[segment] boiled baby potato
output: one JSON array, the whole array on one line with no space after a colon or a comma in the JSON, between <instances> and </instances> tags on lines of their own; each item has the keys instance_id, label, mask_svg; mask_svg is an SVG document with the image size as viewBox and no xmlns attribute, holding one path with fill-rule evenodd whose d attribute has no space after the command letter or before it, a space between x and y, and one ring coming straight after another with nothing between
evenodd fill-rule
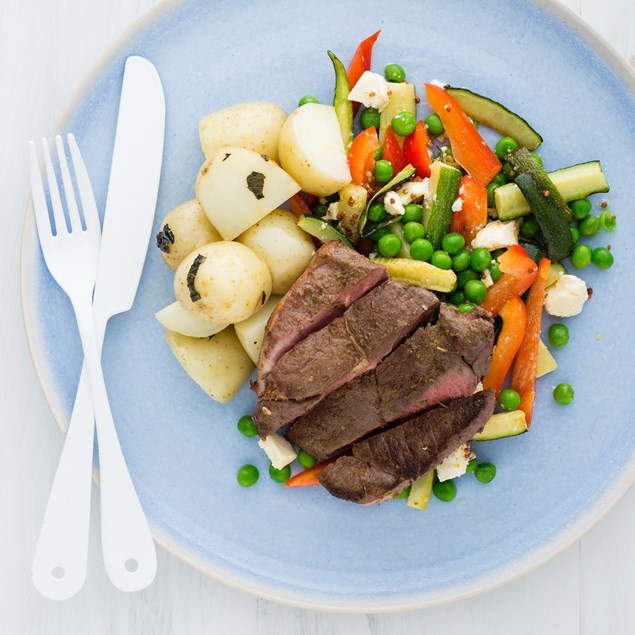
<instances>
[{"instance_id":1,"label":"boiled baby potato","mask_svg":"<svg viewBox=\"0 0 635 635\"><path fill-rule=\"evenodd\" d=\"M272 295L264 306L247 319L234 325L235 332L244 349L255 364L257 364L267 323L271 314L278 304L282 296L278 295Z\"/></svg>"},{"instance_id":2,"label":"boiled baby potato","mask_svg":"<svg viewBox=\"0 0 635 635\"><path fill-rule=\"evenodd\" d=\"M250 150L229 146L204 163L199 173L195 186L196 196L211 223L225 240L231 240L245 231L300 190L300 186L276 163L267 157Z\"/></svg>"},{"instance_id":3,"label":"boiled baby potato","mask_svg":"<svg viewBox=\"0 0 635 635\"><path fill-rule=\"evenodd\" d=\"M182 307L177 301L156 312L155 316L158 321L165 329L179 333L191 337L208 337L217 333L226 328L227 324L220 324L213 322L207 320Z\"/></svg>"},{"instance_id":4,"label":"boiled baby potato","mask_svg":"<svg viewBox=\"0 0 635 635\"><path fill-rule=\"evenodd\" d=\"M269 267L272 279L272 293L283 294L287 292L290 287L306 268L315 252L315 246L309 235L297 226L297 218L290 212L282 209L276 209L262 219L237 238L239 242L253 250Z\"/></svg>"},{"instance_id":5,"label":"boiled baby potato","mask_svg":"<svg viewBox=\"0 0 635 635\"><path fill-rule=\"evenodd\" d=\"M201 145L206 159L213 158L220 148L232 146L253 150L259 154L265 154L275 161L278 161L278 140L281 128L286 118L286 112L276 104L264 102L250 102L232 106L210 114L202 118L199 123L199 133Z\"/></svg>"},{"instance_id":6,"label":"boiled baby potato","mask_svg":"<svg viewBox=\"0 0 635 635\"><path fill-rule=\"evenodd\" d=\"M240 343L232 327L229 327L210 338L192 338L166 329L165 334L166 341L178 361L191 378L213 399L222 403L228 402L242 386L252 372L254 365Z\"/></svg>"},{"instance_id":7,"label":"boiled baby potato","mask_svg":"<svg viewBox=\"0 0 635 635\"><path fill-rule=\"evenodd\" d=\"M338 121L333 107L327 105L308 103L295 110L285 121L280 134L278 150L281 165L301 186L302 190L318 196L328 196L338 191L351 181L347 158Z\"/></svg>"},{"instance_id":8,"label":"boiled baby potato","mask_svg":"<svg viewBox=\"0 0 635 635\"><path fill-rule=\"evenodd\" d=\"M250 249L240 243L227 241L220 241L203 246L186 257L177 270L174 281L174 290L176 299L183 308L207 320L221 324L229 324L247 319L257 310L264 305L271 292L271 275L266 263Z\"/></svg>"},{"instance_id":9,"label":"boiled baby potato","mask_svg":"<svg viewBox=\"0 0 635 635\"><path fill-rule=\"evenodd\" d=\"M157 245L164 261L174 272L186 256L199 247L222 239L220 235L209 221L199 202L194 198L179 205L170 211L161 223L161 230L157 236Z\"/></svg>"}]
</instances>

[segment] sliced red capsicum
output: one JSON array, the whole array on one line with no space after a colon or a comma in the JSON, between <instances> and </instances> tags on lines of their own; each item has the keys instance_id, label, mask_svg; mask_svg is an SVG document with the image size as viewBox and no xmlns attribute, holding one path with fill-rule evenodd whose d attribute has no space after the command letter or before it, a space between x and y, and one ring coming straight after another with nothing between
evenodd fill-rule
<instances>
[{"instance_id":1,"label":"sliced red capsicum","mask_svg":"<svg viewBox=\"0 0 635 635\"><path fill-rule=\"evenodd\" d=\"M295 193L289 200L289 207L291 212L298 218L303 215L311 215L311 210L308 204L302 197L300 193Z\"/></svg>"},{"instance_id":2,"label":"sliced red capsicum","mask_svg":"<svg viewBox=\"0 0 635 635\"><path fill-rule=\"evenodd\" d=\"M495 317L509 300L515 296L520 296L531 286L537 275L538 267L521 246L517 245L511 247L498 258L499 267L504 273L495 284L488 288L486 297L481 306L488 311Z\"/></svg>"},{"instance_id":3,"label":"sliced red capsicum","mask_svg":"<svg viewBox=\"0 0 635 635\"><path fill-rule=\"evenodd\" d=\"M337 458L333 458L322 461L313 467L302 471L288 479L284 484L287 487L300 487L320 485L318 478L319 473L329 464L335 461Z\"/></svg>"},{"instance_id":4,"label":"sliced red capsicum","mask_svg":"<svg viewBox=\"0 0 635 635\"><path fill-rule=\"evenodd\" d=\"M511 367L518 350L525 336L527 316L526 308L520 297L514 296L503 306L499 313L503 321L503 325L499 335L493 352L491 366L489 371L482 380L483 388L496 390L496 397L500 394L506 375Z\"/></svg>"},{"instance_id":5,"label":"sliced red capsicum","mask_svg":"<svg viewBox=\"0 0 635 635\"><path fill-rule=\"evenodd\" d=\"M517 391L521 398L520 408L525 414L528 427L531 422L536 391L536 372L539 347L542 313L544 303L545 289L551 263L549 259L544 258L539 262L537 277L532 285L526 302L527 314L527 324L525 336L518 351L513 367L510 386Z\"/></svg>"},{"instance_id":6,"label":"sliced red capsicum","mask_svg":"<svg viewBox=\"0 0 635 635\"><path fill-rule=\"evenodd\" d=\"M403 169L406 164L403 153L401 149L397 135L393 131L391 127L387 127L382 152L382 159L389 161L393 168L393 175L395 175Z\"/></svg>"},{"instance_id":7,"label":"sliced red capsicum","mask_svg":"<svg viewBox=\"0 0 635 635\"><path fill-rule=\"evenodd\" d=\"M487 190L477 181L470 176L463 176L460 183L459 190L459 197L461 200L462 206L460 210L453 213L450 227L450 231L460 233L465 239L467 245L470 245L479 230L483 228L487 222Z\"/></svg>"},{"instance_id":8,"label":"sliced red capsicum","mask_svg":"<svg viewBox=\"0 0 635 635\"><path fill-rule=\"evenodd\" d=\"M351 173L352 183L359 185L363 185L367 184L373 180L373 169L375 161L375 151L379 148L379 144L377 132L374 127L369 127L358 135L353 141L349 149L348 156L349 169Z\"/></svg>"},{"instance_id":9,"label":"sliced red capsicum","mask_svg":"<svg viewBox=\"0 0 635 635\"><path fill-rule=\"evenodd\" d=\"M478 132L474 125L455 99L442 88L433 84L425 84L428 101L435 113L440 117L446 133L450 140L454 158L465 170L469 174L483 186L486 187L501 169L501 163Z\"/></svg>"},{"instance_id":10,"label":"sliced red capsicum","mask_svg":"<svg viewBox=\"0 0 635 635\"><path fill-rule=\"evenodd\" d=\"M373 46L381 31L381 29L360 43L347 70L348 83L351 90L364 72L370 70L371 64ZM354 102L353 107L355 112L359 106L359 102Z\"/></svg>"},{"instance_id":11,"label":"sliced red capsicum","mask_svg":"<svg viewBox=\"0 0 635 635\"><path fill-rule=\"evenodd\" d=\"M417 171L417 176L424 178L429 177L431 172L431 158L428 149L431 144L431 141L424 124L423 121L418 121L413 133L404 139L403 150L403 155L404 163L412 165Z\"/></svg>"}]
</instances>

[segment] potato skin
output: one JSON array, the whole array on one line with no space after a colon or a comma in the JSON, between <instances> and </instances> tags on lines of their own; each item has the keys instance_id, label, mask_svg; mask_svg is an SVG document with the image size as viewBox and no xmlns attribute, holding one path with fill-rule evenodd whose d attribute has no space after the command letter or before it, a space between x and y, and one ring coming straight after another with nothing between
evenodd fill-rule
<instances>
[{"instance_id":1,"label":"potato skin","mask_svg":"<svg viewBox=\"0 0 635 635\"><path fill-rule=\"evenodd\" d=\"M199 123L199 135L202 148L206 158L210 159L222 148L232 146L248 149L269 156L273 161L278 161L278 140L281 128L286 118L286 112L274 103L264 102L248 102L229 107L209 114L202 118Z\"/></svg>"},{"instance_id":2,"label":"potato skin","mask_svg":"<svg viewBox=\"0 0 635 635\"><path fill-rule=\"evenodd\" d=\"M223 324L231 324L248 318L265 303L271 293L271 276L268 266L252 250L237 242L219 241L204 246L188 255L183 261L177 270L174 281L174 291L177 301L186 309L211 321ZM197 258L200 263L192 281L188 282L193 265Z\"/></svg>"},{"instance_id":3,"label":"potato skin","mask_svg":"<svg viewBox=\"0 0 635 635\"><path fill-rule=\"evenodd\" d=\"M253 250L269 267L272 278L272 294L283 294L287 292L293 283L304 271L315 252L315 246L310 236L298 227L296 218L291 212L281 209L276 209L255 224L237 238L239 242Z\"/></svg>"},{"instance_id":4,"label":"potato skin","mask_svg":"<svg viewBox=\"0 0 635 635\"><path fill-rule=\"evenodd\" d=\"M174 243L164 245L168 251L161 250L161 256L170 269L175 271L186 256L203 245L222 240L220 235L210 222L200 204L195 198L182 203L170 211L161 222L161 232L167 224L174 238Z\"/></svg>"}]
</instances>

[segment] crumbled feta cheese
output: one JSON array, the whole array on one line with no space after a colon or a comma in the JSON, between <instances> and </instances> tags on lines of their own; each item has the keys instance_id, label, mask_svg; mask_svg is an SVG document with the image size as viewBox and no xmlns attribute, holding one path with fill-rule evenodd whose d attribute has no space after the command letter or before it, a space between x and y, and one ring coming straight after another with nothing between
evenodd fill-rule
<instances>
[{"instance_id":1,"label":"crumbled feta cheese","mask_svg":"<svg viewBox=\"0 0 635 635\"><path fill-rule=\"evenodd\" d=\"M474 394L483 390L483 385L481 381L479 381L476 386L475 391L474 389Z\"/></svg>"},{"instance_id":2,"label":"crumbled feta cheese","mask_svg":"<svg viewBox=\"0 0 635 635\"><path fill-rule=\"evenodd\" d=\"M438 480L442 482L448 480L456 478L466 473L468 462L475 456L471 451L470 442L463 444L453 452L443 461L436 467Z\"/></svg>"},{"instance_id":3,"label":"crumbled feta cheese","mask_svg":"<svg viewBox=\"0 0 635 635\"><path fill-rule=\"evenodd\" d=\"M457 197L451 206L452 212L457 212L461 211L463 206L463 202L462 198L458 197Z\"/></svg>"},{"instance_id":4,"label":"crumbled feta cheese","mask_svg":"<svg viewBox=\"0 0 635 635\"><path fill-rule=\"evenodd\" d=\"M445 89L450 86L447 82L443 82L437 79L434 79L429 83L443 89Z\"/></svg>"},{"instance_id":5,"label":"crumbled feta cheese","mask_svg":"<svg viewBox=\"0 0 635 635\"><path fill-rule=\"evenodd\" d=\"M588 292L585 282L581 279L574 275L568 274L564 274L552 285L547 288L545 296L545 310L551 315L559 317L568 317L576 315L580 313L584 304L588 299Z\"/></svg>"},{"instance_id":6,"label":"crumbled feta cheese","mask_svg":"<svg viewBox=\"0 0 635 635\"><path fill-rule=\"evenodd\" d=\"M411 181L407 182L400 187L398 192L402 203L405 205L412 203L423 197L428 196L429 192L429 179L427 178L421 181Z\"/></svg>"},{"instance_id":7,"label":"crumbled feta cheese","mask_svg":"<svg viewBox=\"0 0 635 635\"><path fill-rule=\"evenodd\" d=\"M387 213L393 216L400 216L405 213L404 204L403 205L400 195L396 192L390 189L385 195L383 201L385 209Z\"/></svg>"},{"instance_id":8,"label":"crumbled feta cheese","mask_svg":"<svg viewBox=\"0 0 635 635\"><path fill-rule=\"evenodd\" d=\"M334 202L329 204L327 211L323 218L326 220L338 220L339 204L338 202Z\"/></svg>"},{"instance_id":9,"label":"crumbled feta cheese","mask_svg":"<svg viewBox=\"0 0 635 635\"><path fill-rule=\"evenodd\" d=\"M484 248L491 250L508 247L518 244L518 238L519 224L517 220L505 221L496 220L489 223L477 233L471 244L472 248Z\"/></svg>"},{"instance_id":10,"label":"crumbled feta cheese","mask_svg":"<svg viewBox=\"0 0 635 635\"><path fill-rule=\"evenodd\" d=\"M263 449L275 469L281 469L296 459L297 455L292 446L286 439L274 433L258 441L258 445Z\"/></svg>"},{"instance_id":11,"label":"crumbled feta cheese","mask_svg":"<svg viewBox=\"0 0 635 635\"><path fill-rule=\"evenodd\" d=\"M481 274L481 279L484 283L487 289L491 286L493 286L494 282L491 276L489 269L485 269Z\"/></svg>"},{"instance_id":12,"label":"crumbled feta cheese","mask_svg":"<svg viewBox=\"0 0 635 635\"><path fill-rule=\"evenodd\" d=\"M350 92L348 98L351 101L361 102L364 106L375 108L381 112L389 104L388 83L382 75L368 71L365 71L361 76Z\"/></svg>"}]
</instances>

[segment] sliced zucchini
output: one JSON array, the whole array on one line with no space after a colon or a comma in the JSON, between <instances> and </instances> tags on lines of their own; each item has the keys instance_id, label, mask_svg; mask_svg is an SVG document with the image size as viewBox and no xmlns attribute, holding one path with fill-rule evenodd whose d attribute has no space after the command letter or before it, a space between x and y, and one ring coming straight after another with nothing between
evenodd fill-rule
<instances>
[{"instance_id":1,"label":"sliced zucchini","mask_svg":"<svg viewBox=\"0 0 635 635\"><path fill-rule=\"evenodd\" d=\"M515 411L493 414L487 422L483 430L475 435L472 440L477 441L487 441L519 435L527 431L528 427L526 422L525 413L521 410L515 410Z\"/></svg>"},{"instance_id":2,"label":"sliced zucchini","mask_svg":"<svg viewBox=\"0 0 635 635\"><path fill-rule=\"evenodd\" d=\"M397 258L412 259L410 253L408 244L404 237L403 228L403 223L394 223L388 227L388 231L398 236L402 240L402 245L399 251L396 256Z\"/></svg>"},{"instance_id":3,"label":"sliced zucchini","mask_svg":"<svg viewBox=\"0 0 635 635\"><path fill-rule=\"evenodd\" d=\"M348 100L350 89L346 68L333 52L327 51L335 69L335 87L333 104L339 124L345 148L347 151L353 139L353 109L352 102Z\"/></svg>"},{"instance_id":4,"label":"sliced zucchini","mask_svg":"<svg viewBox=\"0 0 635 635\"><path fill-rule=\"evenodd\" d=\"M426 227L426 236L436 250L440 249L443 236L447 233L452 219L452 206L458 195L460 182L462 175L461 171L440 161L433 161L431 168L431 174L429 178L429 187L430 195L425 199L423 214Z\"/></svg>"},{"instance_id":5,"label":"sliced zucchini","mask_svg":"<svg viewBox=\"0 0 635 635\"><path fill-rule=\"evenodd\" d=\"M412 483L410 493L407 500L407 505L420 510L425 510L429 502L431 494L434 477L434 470L432 470Z\"/></svg>"},{"instance_id":6,"label":"sliced zucchini","mask_svg":"<svg viewBox=\"0 0 635 635\"><path fill-rule=\"evenodd\" d=\"M306 232L324 243L335 240L339 240L347 246L352 248L352 245L346 236L324 220L318 218L302 215L297 222L298 226Z\"/></svg>"},{"instance_id":7,"label":"sliced zucchini","mask_svg":"<svg viewBox=\"0 0 635 635\"><path fill-rule=\"evenodd\" d=\"M353 244L356 244L359 237L359 223L361 215L366 206L367 198L367 190L362 186L351 183L340 190L339 194L338 211L338 223L345 234Z\"/></svg>"},{"instance_id":8,"label":"sliced zucchini","mask_svg":"<svg viewBox=\"0 0 635 635\"><path fill-rule=\"evenodd\" d=\"M540 338L539 342L536 366L536 378L541 377L557 369L557 363L549 350L542 340Z\"/></svg>"},{"instance_id":9,"label":"sliced zucchini","mask_svg":"<svg viewBox=\"0 0 635 635\"><path fill-rule=\"evenodd\" d=\"M544 256L544 251L542 247L537 243L533 241L520 239L519 243L525 250L527 254L537 265Z\"/></svg>"},{"instance_id":10,"label":"sliced zucchini","mask_svg":"<svg viewBox=\"0 0 635 635\"><path fill-rule=\"evenodd\" d=\"M374 258L373 262L380 264L385 266L390 277L408 284L419 286L434 291L446 293L453 291L456 285L456 274L451 270L444 270L434 266L427 262L405 258Z\"/></svg>"},{"instance_id":11,"label":"sliced zucchini","mask_svg":"<svg viewBox=\"0 0 635 635\"><path fill-rule=\"evenodd\" d=\"M466 114L475 120L495 130L504 136L509 136L516 140L518 144L531 150L535 149L542 143L543 139L539 133L531 127L527 121L498 102L464 88L447 87L446 91L457 101Z\"/></svg>"},{"instance_id":12,"label":"sliced zucchini","mask_svg":"<svg viewBox=\"0 0 635 635\"><path fill-rule=\"evenodd\" d=\"M599 160L573 165L547 174L560 193L563 199L567 202L584 198L592 194L610 191ZM500 220L511 220L529 214L531 210L521 191L516 184L510 183L499 187L494 190L495 207Z\"/></svg>"},{"instance_id":13,"label":"sliced zucchini","mask_svg":"<svg viewBox=\"0 0 635 635\"><path fill-rule=\"evenodd\" d=\"M408 83L388 83L389 96L389 103L380 113L379 143L383 147L386 131L391 124L393 117L400 112L407 111L416 116L416 104L415 85Z\"/></svg>"},{"instance_id":14,"label":"sliced zucchini","mask_svg":"<svg viewBox=\"0 0 635 635\"><path fill-rule=\"evenodd\" d=\"M568 272L562 264L558 262L553 262L550 266L545 286L547 288L553 284L563 275Z\"/></svg>"}]
</instances>

